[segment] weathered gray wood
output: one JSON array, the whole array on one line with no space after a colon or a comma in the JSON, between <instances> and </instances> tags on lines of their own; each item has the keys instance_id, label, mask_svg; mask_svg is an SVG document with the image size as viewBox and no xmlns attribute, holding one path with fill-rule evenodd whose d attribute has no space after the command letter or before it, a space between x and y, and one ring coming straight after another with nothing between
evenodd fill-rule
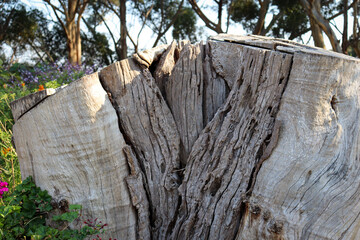
<instances>
[{"instance_id":1,"label":"weathered gray wood","mask_svg":"<svg viewBox=\"0 0 360 240\"><path fill-rule=\"evenodd\" d=\"M173 117L154 80L148 69L140 67L133 59L128 59L116 63L104 69L100 73L101 81L104 87L111 95L112 101L118 114L122 132L126 137L127 141L133 148L142 170L145 177L144 185L146 186L147 194L150 205L150 222L154 239L164 239L172 220L175 216L178 203L178 195L177 188L180 183L178 172L180 166L179 149L180 141L178 132Z\"/></svg>"},{"instance_id":2,"label":"weathered gray wood","mask_svg":"<svg viewBox=\"0 0 360 240\"><path fill-rule=\"evenodd\" d=\"M23 98L18 99L10 103L10 105L15 122L16 121L25 113L35 106L47 97L54 94L57 90L49 88L44 90L33 93Z\"/></svg>"},{"instance_id":3,"label":"weathered gray wood","mask_svg":"<svg viewBox=\"0 0 360 240\"><path fill-rule=\"evenodd\" d=\"M267 141L272 132L282 93L285 87L290 70L292 56L284 53L233 45L235 47L241 47L244 55L248 57L243 65L241 77L235 82L226 103L218 112L197 140L189 157L189 161L184 174L184 179L180 188L182 203L176 228L172 235L172 239L232 239L238 230L247 197L251 192L249 187L256 176L252 176L252 171L256 166L268 142Z\"/></svg>"},{"instance_id":4,"label":"weathered gray wood","mask_svg":"<svg viewBox=\"0 0 360 240\"><path fill-rule=\"evenodd\" d=\"M105 185L107 192L116 192L112 200L99 207L99 195L93 194L94 200L85 200L77 195L68 199L84 205L90 216L103 217L98 210L108 211L105 218L114 217L117 225L109 231L125 239L358 239L360 222L359 168L360 61L344 55L283 40L257 36L239 36L222 34L211 38L207 43L192 44L181 42L142 52L129 59L113 64L100 72L101 86L95 75L78 81L46 99L25 113L15 124L14 133L22 170L27 174L35 174L36 182L58 198L59 193L52 188L75 184L75 190L90 183L100 192L104 183L112 182L111 186ZM75 195L71 188L62 188L61 195ZM92 169L97 166L104 174L99 178ZM44 127L42 131L33 131L40 126ZM117 176L109 179L110 173Z\"/></svg>"},{"instance_id":5,"label":"weathered gray wood","mask_svg":"<svg viewBox=\"0 0 360 240\"><path fill-rule=\"evenodd\" d=\"M237 239L248 239L256 235L268 239L294 239L360 239L359 224L360 203L359 186L360 178L359 151L359 117L360 111L359 98L360 80L360 62L353 59L344 59L312 54L295 53L293 66L288 84L283 96L282 103L277 119L283 123L278 144L269 158L265 162L258 175L255 187L245 213L244 227L239 233Z\"/></svg>"},{"instance_id":6,"label":"weathered gray wood","mask_svg":"<svg viewBox=\"0 0 360 240\"><path fill-rule=\"evenodd\" d=\"M155 81L163 95L164 97L165 95L165 85L167 82L171 74L178 57L179 57L180 51L178 46L176 42L174 41L173 41L168 48L161 57L154 73L154 77Z\"/></svg>"},{"instance_id":7,"label":"weathered gray wood","mask_svg":"<svg viewBox=\"0 0 360 240\"><path fill-rule=\"evenodd\" d=\"M139 64L141 64L146 67L150 67L151 66L153 62L157 61L159 58L168 47L167 45L160 45L160 46L147 50L134 54L133 57Z\"/></svg>"},{"instance_id":8,"label":"weathered gray wood","mask_svg":"<svg viewBox=\"0 0 360 240\"><path fill-rule=\"evenodd\" d=\"M175 120L181 138L182 154L182 159L185 165L187 157L191 150L194 143L206 124L211 120L218 109L224 102L227 96L228 92L226 85L223 79L217 76L216 72L212 68L210 57L209 46L200 43L195 45L188 44L184 46L168 80L165 88L166 98Z\"/></svg>"},{"instance_id":9,"label":"weathered gray wood","mask_svg":"<svg viewBox=\"0 0 360 240\"><path fill-rule=\"evenodd\" d=\"M129 196L125 180L129 173L126 159L122 149L126 144L119 129L116 113L100 83L96 73L82 78L66 87L52 96L47 98L29 111L16 121L13 130L17 153L20 161L20 167L23 179L31 175L39 187L48 191L57 203L63 200L71 204L82 204L84 217L93 219L98 218L104 223L109 224L105 238L109 237L121 239L135 239L136 233L136 215Z\"/></svg>"}]
</instances>

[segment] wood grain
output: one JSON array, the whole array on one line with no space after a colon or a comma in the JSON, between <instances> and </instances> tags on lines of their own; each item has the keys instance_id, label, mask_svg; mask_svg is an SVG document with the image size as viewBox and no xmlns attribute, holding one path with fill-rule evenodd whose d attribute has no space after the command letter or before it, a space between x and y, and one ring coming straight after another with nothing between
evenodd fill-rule
<instances>
[{"instance_id":1,"label":"wood grain","mask_svg":"<svg viewBox=\"0 0 360 240\"><path fill-rule=\"evenodd\" d=\"M280 235L285 239L356 239L360 238L359 225L360 202L359 187L359 120L359 81L360 73L358 61L304 53L295 53L293 65L289 81L282 100L282 105L277 117L283 124L278 144L271 155L264 163L259 172L254 190L250 200L243 231L240 231L237 239L247 239L255 235L261 236L268 239L276 239ZM258 208L258 214L253 214L250 209Z\"/></svg>"},{"instance_id":2,"label":"wood grain","mask_svg":"<svg viewBox=\"0 0 360 240\"><path fill-rule=\"evenodd\" d=\"M174 119L155 81L150 72L147 68L140 67L133 59L128 59L116 63L104 69L100 73L101 81L105 89L110 93L114 107L117 112L122 133L126 136L127 143L131 145L144 175L144 184L146 187L146 192L150 207L150 222L153 239L164 239L170 224L176 213L178 202L178 194L177 190L180 180L178 173L180 166L179 150L180 144L179 134L176 127Z\"/></svg>"},{"instance_id":3,"label":"wood grain","mask_svg":"<svg viewBox=\"0 0 360 240\"><path fill-rule=\"evenodd\" d=\"M319 239L360 239L360 165L359 161L360 71L360 60L339 54L285 40L258 36L241 36L221 34L204 43L191 44L185 41L148 50L111 65L100 72L100 82L96 74L81 79L30 107L18 105L19 109L27 109L14 125L14 135L23 177L33 175L38 185L47 190L59 201L65 199L83 205L87 215L102 218L111 224L107 236L120 239Z\"/></svg>"},{"instance_id":4,"label":"wood grain","mask_svg":"<svg viewBox=\"0 0 360 240\"><path fill-rule=\"evenodd\" d=\"M212 67L209 46L200 43L193 45L188 44L184 46L168 80L165 89L166 99L173 115L181 138L181 154L183 164L186 164L187 158L197 138L208 122L212 119L218 108L222 106L228 94L228 89L224 80L218 76Z\"/></svg>"},{"instance_id":5,"label":"wood grain","mask_svg":"<svg viewBox=\"0 0 360 240\"><path fill-rule=\"evenodd\" d=\"M217 113L214 118L206 127L193 147L185 170L183 183L180 187L182 202L178 220L171 239L231 239L238 230L249 184L253 176L252 172L261 157L263 148L274 126L275 118L279 108L280 98L285 87L291 66L292 55L261 49L256 49L238 45L233 45L234 48L242 48L244 60L241 77L235 82L225 104Z\"/></svg>"},{"instance_id":6,"label":"wood grain","mask_svg":"<svg viewBox=\"0 0 360 240\"><path fill-rule=\"evenodd\" d=\"M55 94L47 98L16 121L13 130L16 147L23 179L32 174L37 186L49 192L56 202L64 200L72 204L82 204L84 218L99 218L104 223L110 224L104 237L109 237L121 239L135 239L136 233L136 213L131 203L125 180L129 174L127 162L122 149L126 144L118 127L118 119L115 111L100 83L96 73L85 77L71 84Z\"/></svg>"}]
</instances>

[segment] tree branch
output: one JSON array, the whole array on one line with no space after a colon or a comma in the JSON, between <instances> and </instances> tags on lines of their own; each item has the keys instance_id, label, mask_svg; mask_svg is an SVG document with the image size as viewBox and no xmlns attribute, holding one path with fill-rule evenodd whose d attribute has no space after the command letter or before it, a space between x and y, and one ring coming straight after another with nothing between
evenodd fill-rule
<instances>
[{"instance_id":1,"label":"tree branch","mask_svg":"<svg viewBox=\"0 0 360 240\"><path fill-rule=\"evenodd\" d=\"M8 29L10 22L10 21L12 18L15 11L15 7L13 8L12 8L10 12L5 21L5 24L0 27L0 42L5 38L7 29ZM2 27L3 26L5 27Z\"/></svg>"},{"instance_id":2,"label":"tree branch","mask_svg":"<svg viewBox=\"0 0 360 240\"><path fill-rule=\"evenodd\" d=\"M53 9L55 9L61 13L65 15L64 11L60 9L54 5L48 0L43 0L50 5Z\"/></svg>"},{"instance_id":3,"label":"tree branch","mask_svg":"<svg viewBox=\"0 0 360 240\"><path fill-rule=\"evenodd\" d=\"M261 32L261 35L265 36L270 30L274 25L278 19L282 16L283 16L284 12L283 8L278 14L274 15L273 16L271 21L266 28L263 28Z\"/></svg>"},{"instance_id":4,"label":"tree branch","mask_svg":"<svg viewBox=\"0 0 360 240\"><path fill-rule=\"evenodd\" d=\"M117 44L113 34L105 20L101 14L100 15L96 9L97 14L99 15L108 31L112 40L113 40L114 45L116 54L118 55L116 44Z\"/></svg>"},{"instance_id":5,"label":"tree branch","mask_svg":"<svg viewBox=\"0 0 360 240\"><path fill-rule=\"evenodd\" d=\"M180 3L177 11L173 17L170 23L166 26L165 30L159 33L157 38L154 43L153 46L154 48L158 43L158 42L165 34L170 28L174 23L178 17L182 9L182 8L184 1L185 0L182 0Z\"/></svg>"},{"instance_id":6,"label":"tree branch","mask_svg":"<svg viewBox=\"0 0 360 240\"><path fill-rule=\"evenodd\" d=\"M115 14L120 20L120 13L119 15L118 11L115 10L111 4L109 0L105 0L107 1L104 1L104 5L114 13L115 13Z\"/></svg>"},{"instance_id":7,"label":"tree branch","mask_svg":"<svg viewBox=\"0 0 360 240\"><path fill-rule=\"evenodd\" d=\"M135 52L137 53L139 44L139 39L140 35L143 30L143 28L144 28L149 15L150 15L150 13L152 10L154 6L155 5L151 5L151 6L147 12L146 13L144 17L144 20L141 28L138 33L137 38L137 39L136 47L134 43L133 43L135 48ZM129 34L126 35L128 35L130 40L132 41L132 39L131 39Z\"/></svg>"},{"instance_id":8,"label":"tree branch","mask_svg":"<svg viewBox=\"0 0 360 240\"><path fill-rule=\"evenodd\" d=\"M264 27L265 19L268 9L270 2L270 0L266 0L262 1L259 0L259 2L261 6L258 20L255 28L253 32L253 34L257 35L261 34Z\"/></svg>"},{"instance_id":9,"label":"tree branch","mask_svg":"<svg viewBox=\"0 0 360 240\"><path fill-rule=\"evenodd\" d=\"M348 42L348 14L347 16L348 10L347 5L348 0L343 0L344 4L344 23L343 28L342 45L342 49L343 53L347 54Z\"/></svg>"},{"instance_id":10,"label":"tree branch","mask_svg":"<svg viewBox=\"0 0 360 240\"><path fill-rule=\"evenodd\" d=\"M70 35L64 23L59 16L57 12L56 7L52 4L51 4L49 0L43 0L46 2L52 7L54 14L55 12L56 17L60 23L63 28L68 39L70 39Z\"/></svg>"},{"instance_id":11,"label":"tree branch","mask_svg":"<svg viewBox=\"0 0 360 240\"><path fill-rule=\"evenodd\" d=\"M59 11L63 14L64 14L66 18L69 18L68 14L68 10L66 6L65 2L64 2L61 0L59 0L60 4L62 7L64 11L62 12L59 8L58 11Z\"/></svg>"},{"instance_id":12,"label":"tree branch","mask_svg":"<svg viewBox=\"0 0 360 240\"><path fill-rule=\"evenodd\" d=\"M227 10L228 12L227 16L226 31L225 32L227 33L229 28L230 22L230 16L229 11L230 13L230 8L233 2L233 0L231 0L231 1L228 6L229 6Z\"/></svg>"},{"instance_id":13,"label":"tree branch","mask_svg":"<svg viewBox=\"0 0 360 240\"><path fill-rule=\"evenodd\" d=\"M223 0L219 0L218 5L218 21L217 26L221 26L222 24L222 16Z\"/></svg>"},{"instance_id":14,"label":"tree branch","mask_svg":"<svg viewBox=\"0 0 360 240\"><path fill-rule=\"evenodd\" d=\"M195 0L188 0L191 5L193 9L197 14L203 21L208 28L218 33L223 33L221 26L219 26L207 18L205 14L202 12L200 8L197 4Z\"/></svg>"},{"instance_id":15,"label":"tree branch","mask_svg":"<svg viewBox=\"0 0 360 240\"><path fill-rule=\"evenodd\" d=\"M291 35L289 38L289 40L292 40L306 33L312 29L310 28L308 28L304 30L303 31L296 35ZM328 18L325 19L328 21L330 21L339 16L342 14L343 14L343 10L340 11L334 15ZM354 4L358 1L356 0L354 0L348 7L348 9L355 6Z\"/></svg>"},{"instance_id":16,"label":"tree branch","mask_svg":"<svg viewBox=\"0 0 360 240\"><path fill-rule=\"evenodd\" d=\"M300 2L307 13L309 17L313 18L314 20L324 32L325 32L329 39L331 43L333 50L337 52L341 52L341 48L335 34L331 28L329 22L322 16L320 12L319 12L306 0L300 0Z\"/></svg>"}]
</instances>

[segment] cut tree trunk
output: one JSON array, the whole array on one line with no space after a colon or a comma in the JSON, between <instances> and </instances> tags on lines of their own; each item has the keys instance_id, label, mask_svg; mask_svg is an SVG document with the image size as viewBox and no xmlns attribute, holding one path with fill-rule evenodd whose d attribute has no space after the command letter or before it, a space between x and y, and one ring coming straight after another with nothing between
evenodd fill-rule
<instances>
[{"instance_id":1,"label":"cut tree trunk","mask_svg":"<svg viewBox=\"0 0 360 240\"><path fill-rule=\"evenodd\" d=\"M109 66L98 73L87 76L51 94L38 93L11 104L16 120L13 131L23 179L32 174L37 185L46 190L59 202L63 200L73 204L83 204L85 218L99 218L110 225L104 238L133 239L360 239L360 191L359 132L360 100L359 95L360 61L345 55L306 46L285 40L254 36L245 37L223 34L212 38L206 43L191 44L187 42L174 43L143 52Z\"/></svg>"}]
</instances>

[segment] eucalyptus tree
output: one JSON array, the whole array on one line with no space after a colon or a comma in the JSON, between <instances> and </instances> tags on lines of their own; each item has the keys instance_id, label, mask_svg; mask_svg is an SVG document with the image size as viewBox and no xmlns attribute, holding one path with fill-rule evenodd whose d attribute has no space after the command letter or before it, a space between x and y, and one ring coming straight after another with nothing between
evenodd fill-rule
<instances>
[{"instance_id":1,"label":"eucalyptus tree","mask_svg":"<svg viewBox=\"0 0 360 240\"><path fill-rule=\"evenodd\" d=\"M59 1L44 0L45 3L49 5L52 9L55 15L57 20L62 27L65 33L68 52L68 60L73 64L81 64L82 61L81 58L82 53L81 46L80 21L81 23L82 16L88 5L89 0L80 0L76 1L68 0L57 0Z\"/></svg>"},{"instance_id":2,"label":"eucalyptus tree","mask_svg":"<svg viewBox=\"0 0 360 240\"><path fill-rule=\"evenodd\" d=\"M141 22L152 30L154 38L153 47L157 46L160 42L165 43L167 42L165 36L165 35L169 30L173 29L173 38L178 39L181 37L185 37L191 40L196 40L196 15L186 3L185 0L152 0L148 1L138 0L132 1L134 12L139 14Z\"/></svg>"}]
</instances>

